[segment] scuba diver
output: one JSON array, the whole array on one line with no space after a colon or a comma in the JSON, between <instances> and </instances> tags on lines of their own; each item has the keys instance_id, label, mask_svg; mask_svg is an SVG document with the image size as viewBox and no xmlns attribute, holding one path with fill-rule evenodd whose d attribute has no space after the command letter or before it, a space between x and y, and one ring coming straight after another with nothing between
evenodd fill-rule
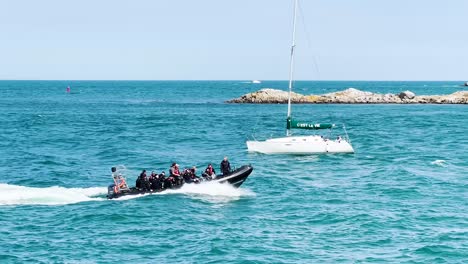
<instances>
[{"instance_id":1,"label":"scuba diver","mask_svg":"<svg viewBox=\"0 0 468 264\"><path fill-rule=\"evenodd\" d=\"M223 160L220 165L220 169L223 175L223 176L229 174L231 170L231 167L227 157L225 156Z\"/></svg>"},{"instance_id":2,"label":"scuba diver","mask_svg":"<svg viewBox=\"0 0 468 264\"><path fill-rule=\"evenodd\" d=\"M200 183L200 181L199 177L196 176L196 167L194 166L190 169L185 169L183 173L183 176L186 183Z\"/></svg>"},{"instance_id":3,"label":"scuba diver","mask_svg":"<svg viewBox=\"0 0 468 264\"><path fill-rule=\"evenodd\" d=\"M146 190L150 190L150 184L147 177L146 172L146 170L143 170L140 174L140 175L136 181L136 188Z\"/></svg>"},{"instance_id":4,"label":"scuba diver","mask_svg":"<svg viewBox=\"0 0 468 264\"><path fill-rule=\"evenodd\" d=\"M182 173L182 176L184 180L186 183L190 183L191 182L191 178L190 171L188 169L184 169Z\"/></svg>"},{"instance_id":5,"label":"scuba diver","mask_svg":"<svg viewBox=\"0 0 468 264\"><path fill-rule=\"evenodd\" d=\"M179 165L177 163L173 163L170 168L170 176L176 176L176 177L180 176Z\"/></svg>"},{"instance_id":6,"label":"scuba diver","mask_svg":"<svg viewBox=\"0 0 468 264\"><path fill-rule=\"evenodd\" d=\"M196 168L197 170L196 166L194 166L188 171L190 171L192 179L196 182L198 183L200 182L200 178L197 176L196 175Z\"/></svg>"},{"instance_id":7,"label":"scuba diver","mask_svg":"<svg viewBox=\"0 0 468 264\"><path fill-rule=\"evenodd\" d=\"M177 163L173 163L170 169L170 175L169 179L171 179L171 180L174 184L179 185L183 184L183 178L182 178L180 173L179 166Z\"/></svg>"},{"instance_id":8,"label":"scuba diver","mask_svg":"<svg viewBox=\"0 0 468 264\"><path fill-rule=\"evenodd\" d=\"M165 172L163 170L161 173L157 175L156 188L156 190L162 190L164 187L164 181L166 180L165 176Z\"/></svg>"},{"instance_id":9,"label":"scuba diver","mask_svg":"<svg viewBox=\"0 0 468 264\"><path fill-rule=\"evenodd\" d=\"M216 177L216 173L212 165L213 164L208 164L207 168L206 168L204 173L202 175L205 179L210 180L214 179Z\"/></svg>"},{"instance_id":10,"label":"scuba diver","mask_svg":"<svg viewBox=\"0 0 468 264\"><path fill-rule=\"evenodd\" d=\"M154 171L152 171L149 177L149 181L153 180L157 175L156 175Z\"/></svg>"},{"instance_id":11,"label":"scuba diver","mask_svg":"<svg viewBox=\"0 0 468 264\"><path fill-rule=\"evenodd\" d=\"M162 187L162 185L158 175L153 171L152 170L151 176L150 174L149 181L151 190L160 190Z\"/></svg>"},{"instance_id":12,"label":"scuba diver","mask_svg":"<svg viewBox=\"0 0 468 264\"><path fill-rule=\"evenodd\" d=\"M157 177L156 173L153 171L152 171L148 179L149 184L150 188L150 190L154 190L155 188Z\"/></svg>"}]
</instances>

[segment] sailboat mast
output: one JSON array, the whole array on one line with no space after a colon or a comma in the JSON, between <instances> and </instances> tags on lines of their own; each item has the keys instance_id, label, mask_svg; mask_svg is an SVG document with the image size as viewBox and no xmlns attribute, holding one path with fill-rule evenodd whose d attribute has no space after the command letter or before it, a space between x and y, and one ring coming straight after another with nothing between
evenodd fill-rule
<instances>
[{"instance_id":1,"label":"sailboat mast","mask_svg":"<svg viewBox=\"0 0 468 264\"><path fill-rule=\"evenodd\" d=\"M294 59L295 42L296 28L296 19L298 4L298 0L294 0L293 28L292 35L292 41L290 57L290 61L289 82L289 88L288 101L288 105L287 122L290 122L291 116L291 99L293 84ZM290 130L291 129L287 128L286 133L287 136L290 136Z\"/></svg>"}]
</instances>

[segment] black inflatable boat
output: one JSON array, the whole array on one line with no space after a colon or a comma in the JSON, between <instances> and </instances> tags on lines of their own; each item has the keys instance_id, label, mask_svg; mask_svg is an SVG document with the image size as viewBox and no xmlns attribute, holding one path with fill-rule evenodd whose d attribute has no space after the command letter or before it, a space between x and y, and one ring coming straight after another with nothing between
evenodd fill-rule
<instances>
[{"instance_id":1,"label":"black inflatable boat","mask_svg":"<svg viewBox=\"0 0 468 264\"><path fill-rule=\"evenodd\" d=\"M185 184L199 184L208 181L213 182L224 183L228 183L237 188L243 184L243 183L251 173L253 171L253 167L250 165L245 165L232 171L226 175L217 175L215 179L210 180L205 178L200 178L200 183L187 183L183 182L179 185L175 185L165 186L165 184L162 184L161 188L154 190L150 190L139 188L134 187L126 189L121 189L116 192L114 184L108 187L107 199L115 199L123 196L134 195L146 194L162 192L169 189L177 189L181 188Z\"/></svg>"}]
</instances>

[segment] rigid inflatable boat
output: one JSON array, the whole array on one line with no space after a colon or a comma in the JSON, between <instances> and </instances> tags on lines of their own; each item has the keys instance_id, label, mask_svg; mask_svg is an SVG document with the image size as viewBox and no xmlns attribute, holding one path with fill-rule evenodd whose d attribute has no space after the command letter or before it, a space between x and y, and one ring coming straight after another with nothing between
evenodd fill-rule
<instances>
[{"instance_id":1,"label":"rigid inflatable boat","mask_svg":"<svg viewBox=\"0 0 468 264\"><path fill-rule=\"evenodd\" d=\"M236 169L225 175L218 175L213 179L211 179L200 177L198 183L187 183L183 181L179 184L176 185L172 184L167 184L163 181L159 188L154 189L139 188L135 187L127 188L116 188L114 183L108 187L107 199L115 199L123 196L134 195L157 193L165 191L169 189L177 189L181 188L185 184L198 184L209 181L210 182L227 183L237 188L243 184L243 183L251 173L253 171L253 167L250 165L245 165Z\"/></svg>"}]
</instances>

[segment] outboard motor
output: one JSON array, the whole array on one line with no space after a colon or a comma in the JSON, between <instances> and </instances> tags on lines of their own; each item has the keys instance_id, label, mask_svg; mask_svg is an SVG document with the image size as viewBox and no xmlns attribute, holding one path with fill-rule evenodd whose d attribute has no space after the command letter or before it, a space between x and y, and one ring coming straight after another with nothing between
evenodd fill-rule
<instances>
[{"instance_id":1,"label":"outboard motor","mask_svg":"<svg viewBox=\"0 0 468 264\"><path fill-rule=\"evenodd\" d=\"M115 185L116 184L112 184L108 186L108 192L107 197L108 199L112 199L115 195L114 189Z\"/></svg>"}]
</instances>

